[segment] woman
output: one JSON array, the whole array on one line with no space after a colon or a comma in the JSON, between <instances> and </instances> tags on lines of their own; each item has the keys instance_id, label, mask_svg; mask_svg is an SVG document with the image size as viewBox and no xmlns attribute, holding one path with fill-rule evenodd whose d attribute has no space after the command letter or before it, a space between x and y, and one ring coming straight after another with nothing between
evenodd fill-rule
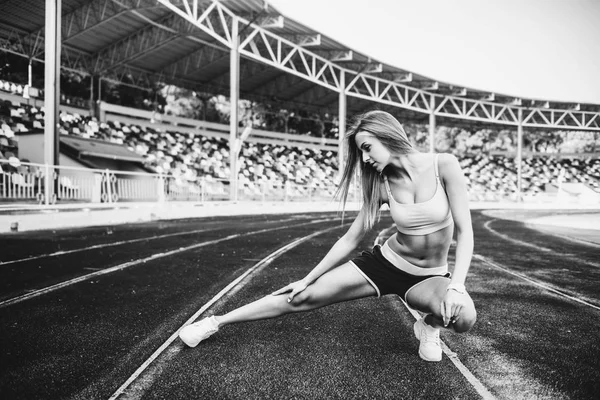
<instances>
[{"instance_id":1,"label":"woman","mask_svg":"<svg viewBox=\"0 0 600 400\"><path fill-rule=\"evenodd\" d=\"M399 294L411 307L426 314L414 324L415 335L420 341L419 356L426 361L440 361L442 354L439 339L440 327L460 332L468 331L475 323L476 313L474 305L464 286L473 250L473 236L465 180L457 159L449 154L434 154L422 153L413 148L399 122L391 115L382 111L370 111L358 118L347 134L348 159L339 192L345 205L355 168L360 165L363 194L363 206L350 228L334 245L318 265L302 279L286 286L263 298L220 316L213 316L181 329L180 338L192 348L227 324L270 318L290 313L310 310L339 302L371 296ZM380 206L387 203L398 231L381 246L377 246L348 262L342 263L358 245L366 232L372 227L378 218ZM453 275L448 272L447 258L455 226L457 232L456 261Z\"/></svg>"}]
</instances>

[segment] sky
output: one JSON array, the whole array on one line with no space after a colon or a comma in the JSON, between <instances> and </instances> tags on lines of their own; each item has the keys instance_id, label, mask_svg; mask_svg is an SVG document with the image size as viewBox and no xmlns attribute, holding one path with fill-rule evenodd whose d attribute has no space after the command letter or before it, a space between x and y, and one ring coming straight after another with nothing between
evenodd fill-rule
<instances>
[{"instance_id":1,"label":"sky","mask_svg":"<svg viewBox=\"0 0 600 400\"><path fill-rule=\"evenodd\" d=\"M269 4L283 14L343 44L348 48L370 56L375 60L450 84L523 98L564 102L600 104L600 0L304 0L268 0Z\"/></svg>"}]
</instances>

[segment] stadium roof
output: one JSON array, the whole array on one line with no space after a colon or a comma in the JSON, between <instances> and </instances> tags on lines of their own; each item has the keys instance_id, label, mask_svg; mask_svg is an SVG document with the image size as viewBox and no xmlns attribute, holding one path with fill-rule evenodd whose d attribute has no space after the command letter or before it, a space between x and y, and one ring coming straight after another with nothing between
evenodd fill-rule
<instances>
[{"instance_id":1,"label":"stadium roof","mask_svg":"<svg viewBox=\"0 0 600 400\"><path fill-rule=\"evenodd\" d=\"M343 81L347 95L347 113L351 114L375 107L401 112L404 118L426 122L433 105L437 116L473 122L489 122L516 125L519 117L525 126L600 130L600 106L591 104L574 104L547 102L542 99L516 99L512 96L486 92L471 88L457 87L394 66L381 63L365 54L354 51L333 38L327 37L280 13L262 0L62 0L62 67L142 87L153 87L158 81L202 92L229 94L230 45L234 22L239 20L240 44L240 98L276 104L284 107L337 114L340 89ZM0 3L0 49L43 61L45 12L40 0L5 0ZM517 116L519 108L524 114Z\"/></svg>"}]
</instances>

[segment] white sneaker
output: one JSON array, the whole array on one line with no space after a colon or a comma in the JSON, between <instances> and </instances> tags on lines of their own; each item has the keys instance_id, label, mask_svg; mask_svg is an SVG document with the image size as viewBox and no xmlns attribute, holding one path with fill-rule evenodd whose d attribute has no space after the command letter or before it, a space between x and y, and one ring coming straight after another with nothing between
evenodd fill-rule
<instances>
[{"instance_id":1,"label":"white sneaker","mask_svg":"<svg viewBox=\"0 0 600 400\"><path fill-rule=\"evenodd\" d=\"M212 317L202 319L202 320L186 326L179 332L179 337L187 346L192 347L196 347L201 341L206 339L218 331L218 324L214 316L210 316Z\"/></svg>"},{"instance_id":2,"label":"white sneaker","mask_svg":"<svg viewBox=\"0 0 600 400\"><path fill-rule=\"evenodd\" d=\"M439 336L439 328L435 328L428 325L424 322L424 317L414 323L414 331L416 338L420 340L419 355L423 360L434 362L441 361L442 357L442 351Z\"/></svg>"}]
</instances>

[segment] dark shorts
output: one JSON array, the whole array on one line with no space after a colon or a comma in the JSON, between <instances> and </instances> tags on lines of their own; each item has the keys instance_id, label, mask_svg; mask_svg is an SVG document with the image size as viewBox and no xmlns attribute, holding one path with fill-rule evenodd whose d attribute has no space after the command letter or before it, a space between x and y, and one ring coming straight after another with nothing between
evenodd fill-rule
<instances>
[{"instance_id":1,"label":"dark shorts","mask_svg":"<svg viewBox=\"0 0 600 400\"><path fill-rule=\"evenodd\" d=\"M378 297L389 294L395 294L400 296L406 301L406 293L417 284L431 278L440 277L450 278L451 274L448 272L443 275L413 275L401 270L395 266L382 255L380 245L376 245L371 251L363 251L361 255L351 260L351 262L375 289L377 292Z\"/></svg>"}]
</instances>

